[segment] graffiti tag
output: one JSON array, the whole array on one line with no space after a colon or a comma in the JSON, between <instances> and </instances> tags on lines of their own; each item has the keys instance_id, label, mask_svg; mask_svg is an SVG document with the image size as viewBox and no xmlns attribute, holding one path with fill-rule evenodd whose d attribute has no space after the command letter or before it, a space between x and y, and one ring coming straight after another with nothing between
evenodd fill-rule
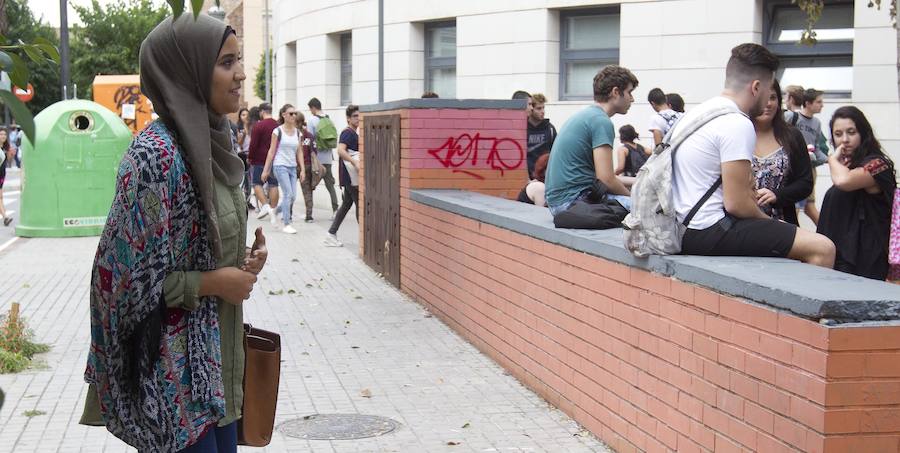
<instances>
[{"instance_id":1,"label":"graffiti tag","mask_svg":"<svg viewBox=\"0 0 900 453\"><path fill-rule=\"evenodd\" d=\"M427 151L446 168L451 169L455 173L463 173L478 179L486 179L482 175L460 168L467 164L477 168L479 164L479 153L483 143L485 148L490 147L484 162L489 169L499 171L502 176L506 170L513 170L521 167L524 157L524 150L517 140L510 138L481 137L479 132L472 135L464 133L456 137L450 137L438 148ZM504 157L501 153L505 148L511 151ZM504 148L503 144L507 144Z\"/></svg>"},{"instance_id":2,"label":"graffiti tag","mask_svg":"<svg viewBox=\"0 0 900 453\"><path fill-rule=\"evenodd\" d=\"M135 115L129 115L122 120L133 130L137 130L137 112L146 113L142 108L140 86L138 85L123 85L115 92L113 100L120 115L122 117L123 105L128 104L133 105L135 110Z\"/></svg>"}]
</instances>

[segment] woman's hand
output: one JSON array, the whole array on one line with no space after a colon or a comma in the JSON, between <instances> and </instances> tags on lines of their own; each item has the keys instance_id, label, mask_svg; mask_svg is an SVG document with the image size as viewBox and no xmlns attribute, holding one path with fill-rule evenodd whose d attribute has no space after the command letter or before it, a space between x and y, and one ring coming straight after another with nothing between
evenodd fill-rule
<instances>
[{"instance_id":1,"label":"woman's hand","mask_svg":"<svg viewBox=\"0 0 900 453\"><path fill-rule=\"evenodd\" d=\"M259 274L264 267L267 260L267 250L265 237L262 228L258 227L255 231L255 240L252 247L245 258L244 263L241 269L254 275Z\"/></svg>"},{"instance_id":2,"label":"woman's hand","mask_svg":"<svg viewBox=\"0 0 900 453\"><path fill-rule=\"evenodd\" d=\"M299 181L302 183L304 183L306 178L305 170L301 170L301 171L299 174Z\"/></svg>"},{"instance_id":3,"label":"woman's hand","mask_svg":"<svg viewBox=\"0 0 900 453\"><path fill-rule=\"evenodd\" d=\"M199 293L202 295L214 295L233 305L241 305L244 300L248 299L257 278L255 274L233 267L226 267L208 272L204 272L201 276L201 280Z\"/></svg>"},{"instance_id":4,"label":"woman's hand","mask_svg":"<svg viewBox=\"0 0 900 453\"><path fill-rule=\"evenodd\" d=\"M757 195L757 202L759 206L769 205L773 204L777 201L777 197L774 192L766 188L758 189L756 193Z\"/></svg>"},{"instance_id":5,"label":"woman's hand","mask_svg":"<svg viewBox=\"0 0 900 453\"><path fill-rule=\"evenodd\" d=\"M265 183L268 179L270 175L270 170L269 172L268 168L264 168L264 169L261 175L261 180Z\"/></svg>"}]
</instances>

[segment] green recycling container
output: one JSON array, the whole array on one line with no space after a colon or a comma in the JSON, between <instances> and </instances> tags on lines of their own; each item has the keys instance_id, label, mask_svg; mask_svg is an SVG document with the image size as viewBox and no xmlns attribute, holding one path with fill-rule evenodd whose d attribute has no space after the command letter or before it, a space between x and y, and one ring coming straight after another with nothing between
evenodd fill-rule
<instances>
[{"instance_id":1,"label":"green recycling container","mask_svg":"<svg viewBox=\"0 0 900 453\"><path fill-rule=\"evenodd\" d=\"M133 137L132 133L116 114L99 104L85 100L69 100L52 104L35 117L36 132L35 143L24 139L22 149L22 182L19 221L15 234L25 237L56 237L95 236L102 233L114 195L118 166Z\"/></svg>"}]
</instances>

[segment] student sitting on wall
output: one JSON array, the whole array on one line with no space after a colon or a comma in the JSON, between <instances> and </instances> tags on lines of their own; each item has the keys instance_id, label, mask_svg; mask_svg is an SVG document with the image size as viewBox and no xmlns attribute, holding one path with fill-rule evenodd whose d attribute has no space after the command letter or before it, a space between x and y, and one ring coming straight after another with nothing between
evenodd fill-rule
<instances>
[{"instance_id":1,"label":"student sitting on wall","mask_svg":"<svg viewBox=\"0 0 900 453\"><path fill-rule=\"evenodd\" d=\"M544 207L546 207L545 190L545 176L548 163L550 158L549 153L540 156L535 163L534 170L534 180L529 181L527 185L522 189L517 198L517 201Z\"/></svg>"},{"instance_id":2,"label":"student sitting on wall","mask_svg":"<svg viewBox=\"0 0 900 453\"><path fill-rule=\"evenodd\" d=\"M618 227L630 207L630 192L616 176L613 165L614 128L610 116L627 113L634 100L632 92L638 84L638 79L628 69L615 65L610 65L598 72L593 82L594 103L571 117L563 126L553 146L545 182L547 203L557 227L597 229Z\"/></svg>"},{"instance_id":3,"label":"student sitting on wall","mask_svg":"<svg viewBox=\"0 0 900 453\"><path fill-rule=\"evenodd\" d=\"M619 130L619 138L622 145L617 151L617 163L615 174L618 175L625 185L629 187L634 183L634 179L638 171L649 158L652 153L652 148L646 148L637 142L638 134L632 125L624 125Z\"/></svg>"}]
</instances>

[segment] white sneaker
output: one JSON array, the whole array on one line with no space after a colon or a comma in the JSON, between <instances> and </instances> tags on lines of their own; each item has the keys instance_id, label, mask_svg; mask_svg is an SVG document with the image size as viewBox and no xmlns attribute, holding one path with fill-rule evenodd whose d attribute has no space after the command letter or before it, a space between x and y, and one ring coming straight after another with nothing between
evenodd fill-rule
<instances>
[{"instance_id":1,"label":"white sneaker","mask_svg":"<svg viewBox=\"0 0 900 453\"><path fill-rule=\"evenodd\" d=\"M334 210L333 209L332 216L331 214L330 220L334 220L336 216L336 212L338 211Z\"/></svg>"},{"instance_id":2,"label":"white sneaker","mask_svg":"<svg viewBox=\"0 0 900 453\"><path fill-rule=\"evenodd\" d=\"M276 207L276 209L272 209L270 208L269 210L271 214L270 218L270 222L272 226L277 226L278 224L278 212Z\"/></svg>"},{"instance_id":3,"label":"white sneaker","mask_svg":"<svg viewBox=\"0 0 900 453\"><path fill-rule=\"evenodd\" d=\"M261 219L260 220L264 218L270 213L271 209L268 204L261 204L263 205L259 208L259 212L257 215L257 219Z\"/></svg>"},{"instance_id":4,"label":"white sneaker","mask_svg":"<svg viewBox=\"0 0 900 453\"><path fill-rule=\"evenodd\" d=\"M324 241L324 245L328 247L342 247L343 244L340 242L335 234L328 233L325 240Z\"/></svg>"},{"instance_id":5,"label":"white sneaker","mask_svg":"<svg viewBox=\"0 0 900 453\"><path fill-rule=\"evenodd\" d=\"M281 232L283 232L287 234L296 234L297 232L296 228L295 230L291 225L285 225Z\"/></svg>"}]
</instances>

